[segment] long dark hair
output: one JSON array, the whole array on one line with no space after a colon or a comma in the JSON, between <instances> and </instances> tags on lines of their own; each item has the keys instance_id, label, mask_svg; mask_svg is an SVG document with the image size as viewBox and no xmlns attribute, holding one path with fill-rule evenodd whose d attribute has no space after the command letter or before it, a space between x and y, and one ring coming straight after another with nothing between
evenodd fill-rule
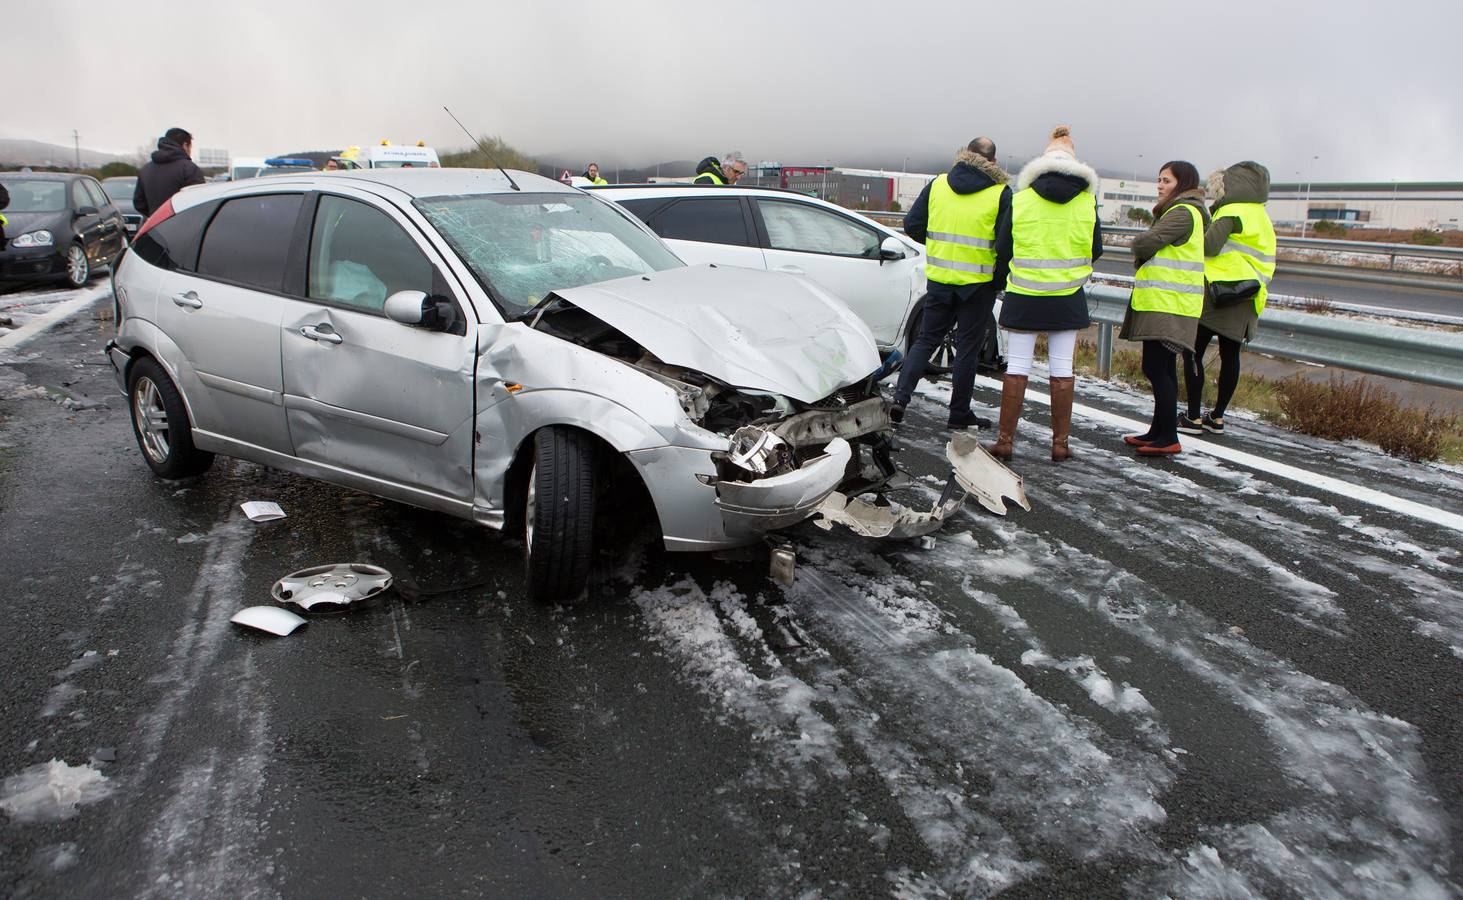
<instances>
[{"instance_id":1,"label":"long dark hair","mask_svg":"<svg viewBox=\"0 0 1463 900\"><path fill-rule=\"evenodd\" d=\"M1196 189L1200 186L1200 176L1196 167L1188 161L1174 160L1166 163L1160 167L1160 173L1165 169L1171 171L1177 182L1175 189L1168 199L1159 202L1153 208L1152 213L1155 220L1159 218L1173 203L1181 194Z\"/></svg>"}]
</instances>

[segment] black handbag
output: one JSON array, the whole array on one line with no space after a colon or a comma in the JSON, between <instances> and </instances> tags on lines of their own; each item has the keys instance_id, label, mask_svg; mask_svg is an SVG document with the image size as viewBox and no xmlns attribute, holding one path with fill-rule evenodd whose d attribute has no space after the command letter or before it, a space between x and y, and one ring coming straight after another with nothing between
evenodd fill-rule
<instances>
[{"instance_id":1,"label":"black handbag","mask_svg":"<svg viewBox=\"0 0 1463 900\"><path fill-rule=\"evenodd\" d=\"M1217 309L1221 309L1239 305L1246 302L1251 302L1259 292L1262 285L1258 280L1210 282L1209 289L1213 307Z\"/></svg>"}]
</instances>

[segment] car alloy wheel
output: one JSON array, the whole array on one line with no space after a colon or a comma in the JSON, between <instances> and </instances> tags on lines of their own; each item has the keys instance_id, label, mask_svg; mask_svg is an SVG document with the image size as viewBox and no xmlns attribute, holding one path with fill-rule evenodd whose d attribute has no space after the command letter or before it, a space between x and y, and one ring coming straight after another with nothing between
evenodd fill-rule
<instances>
[{"instance_id":1,"label":"car alloy wheel","mask_svg":"<svg viewBox=\"0 0 1463 900\"><path fill-rule=\"evenodd\" d=\"M147 375L137 378L133 388L134 419L137 423L143 449L151 460L159 465L165 465L171 452L168 418L161 393L154 382Z\"/></svg>"},{"instance_id":2,"label":"car alloy wheel","mask_svg":"<svg viewBox=\"0 0 1463 900\"><path fill-rule=\"evenodd\" d=\"M72 286L77 287L84 286L89 279L89 264L84 249L79 245L73 244L68 248L66 256L66 271L67 277Z\"/></svg>"},{"instance_id":3,"label":"car alloy wheel","mask_svg":"<svg viewBox=\"0 0 1463 900\"><path fill-rule=\"evenodd\" d=\"M527 550L531 553L533 545L534 532L536 515L536 500L537 466L535 463L530 470L526 491L526 496L524 516L525 542Z\"/></svg>"}]
</instances>

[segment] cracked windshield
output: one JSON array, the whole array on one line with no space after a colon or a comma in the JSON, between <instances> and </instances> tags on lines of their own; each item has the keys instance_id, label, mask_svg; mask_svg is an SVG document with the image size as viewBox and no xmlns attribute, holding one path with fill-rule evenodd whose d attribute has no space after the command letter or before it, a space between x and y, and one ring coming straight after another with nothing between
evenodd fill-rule
<instances>
[{"instance_id":1,"label":"cracked windshield","mask_svg":"<svg viewBox=\"0 0 1463 900\"><path fill-rule=\"evenodd\" d=\"M511 317L531 309L552 291L682 266L681 262L660 243L604 204L588 197L556 194L513 194L424 198L414 203L468 264L490 291L504 314Z\"/></svg>"}]
</instances>

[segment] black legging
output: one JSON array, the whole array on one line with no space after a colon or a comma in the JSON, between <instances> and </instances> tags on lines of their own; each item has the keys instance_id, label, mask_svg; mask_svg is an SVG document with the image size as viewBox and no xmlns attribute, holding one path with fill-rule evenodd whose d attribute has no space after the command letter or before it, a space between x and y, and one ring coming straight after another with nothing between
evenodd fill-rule
<instances>
[{"instance_id":1,"label":"black legging","mask_svg":"<svg viewBox=\"0 0 1463 900\"><path fill-rule=\"evenodd\" d=\"M1157 446L1167 446L1178 442L1177 423L1178 382L1176 368L1176 353L1157 340L1142 341L1142 371L1150 381L1154 398L1154 411L1147 438Z\"/></svg>"},{"instance_id":2,"label":"black legging","mask_svg":"<svg viewBox=\"0 0 1463 900\"><path fill-rule=\"evenodd\" d=\"M1189 419L1200 418L1205 375L1203 358L1212 338L1217 337L1219 342L1220 370L1217 382L1217 401L1211 412L1212 417L1221 419L1239 383L1241 343L1214 332L1201 324L1198 328L1195 351L1184 355L1185 384Z\"/></svg>"}]
</instances>

